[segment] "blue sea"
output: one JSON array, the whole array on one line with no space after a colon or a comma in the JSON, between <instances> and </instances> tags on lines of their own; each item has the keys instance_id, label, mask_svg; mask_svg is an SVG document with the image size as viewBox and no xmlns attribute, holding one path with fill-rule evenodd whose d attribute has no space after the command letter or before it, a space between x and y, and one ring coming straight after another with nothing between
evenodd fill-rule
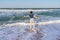
<instances>
[{"instance_id":1,"label":"blue sea","mask_svg":"<svg viewBox=\"0 0 60 40\"><path fill-rule=\"evenodd\" d=\"M0 9L0 25L5 24L13 23L20 22L29 22L30 19L28 13L29 15L29 11L33 11L33 14L38 15L40 17L40 21L39 22L44 20L45 21L53 19L53 20L56 19L60 19L60 9L36 9L38 10L34 9Z\"/></svg>"}]
</instances>

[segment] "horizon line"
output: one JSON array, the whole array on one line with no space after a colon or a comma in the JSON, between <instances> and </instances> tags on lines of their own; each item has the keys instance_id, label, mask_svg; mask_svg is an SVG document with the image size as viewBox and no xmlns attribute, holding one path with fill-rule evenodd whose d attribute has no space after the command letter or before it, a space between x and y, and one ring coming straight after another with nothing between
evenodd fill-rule
<instances>
[{"instance_id":1,"label":"horizon line","mask_svg":"<svg viewBox=\"0 0 60 40\"><path fill-rule=\"evenodd\" d=\"M1 9L60 9L60 8L0 8Z\"/></svg>"}]
</instances>

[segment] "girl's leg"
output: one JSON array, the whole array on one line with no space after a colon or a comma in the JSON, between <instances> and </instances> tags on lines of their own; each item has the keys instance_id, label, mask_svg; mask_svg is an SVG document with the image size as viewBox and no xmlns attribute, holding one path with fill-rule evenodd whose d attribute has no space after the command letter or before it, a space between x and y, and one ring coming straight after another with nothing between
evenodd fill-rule
<instances>
[{"instance_id":1,"label":"girl's leg","mask_svg":"<svg viewBox=\"0 0 60 40\"><path fill-rule=\"evenodd\" d=\"M36 31L35 23L33 19L32 22L30 19L30 31Z\"/></svg>"},{"instance_id":2,"label":"girl's leg","mask_svg":"<svg viewBox=\"0 0 60 40\"><path fill-rule=\"evenodd\" d=\"M37 30L35 26L35 22L34 21L32 30L36 32Z\"/></svg>"},{"instance_id":3,"label":"girl's leg","mask_svg":"<svg viewBox=\"0 0 60 40\"><path fill-rule=\"evenodd\" d=\"M30 27L31 31L33 27L33 24L31 20L30 22Z\"/></svg>"}]
</instances>

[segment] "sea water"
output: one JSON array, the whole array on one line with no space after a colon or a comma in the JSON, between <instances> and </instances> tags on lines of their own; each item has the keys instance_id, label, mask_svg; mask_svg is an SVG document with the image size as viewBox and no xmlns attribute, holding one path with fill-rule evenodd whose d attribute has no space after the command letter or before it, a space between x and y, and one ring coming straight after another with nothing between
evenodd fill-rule
<instances>
[{"instance_id":1,"label":"sea water","mask_svg":"<svg viewBox=\"0 0 60 40\"><path fill-rule=\"evenodd\" d=\"M2 25L2 24L6 24L6 23L9 24L9 23L16 23L16 22L29 22L29 20L30 18L29 18L29 11L31 11L32 10L33 11L33 14L38 15L40 19L38 20L39 22L41 21L47 21L52 19L52 20L57 20L60 19L60 9L43 9L43 10L41 9L40 10L36 10L36 9L35 10L32 10L32 9L31 10L26 9L26 10L22 10L20 9L18 10L18 9L14 9L14 10L13 9L8 10L8 9L0 9L0 25ZM24 16L27 16L27 17L24 17ZM40 20L40 21L39 21Z\"/></svg>"},{"instance_id":2,"label":"sea water","mask_svg":"<svg viewBox=\"0 0 60 40\"><path fill-rule=\"evenodd\" d=\"M23 10L21 9L0 9L0 40L60 40L60 22L59 24L60 20L60 9L36 9L38 10L34 9L36 10L30 9ZM39 16L39 18L34 20L36 21L34 22L39 23L37 25L35 24L37 30L38 31L34 32L35 31L29 32L29 30L28 30L30 26L28 25L26 25L27 22L28 24L30 20L28 13L29 14L30 11L33 11L33 14L35 14L35 16ZM20 25L20 23L23 24L21 23L25 23L26 24L25 25ZM41 25L38 25L39 24Z\"/></svg>"}]
</instances>

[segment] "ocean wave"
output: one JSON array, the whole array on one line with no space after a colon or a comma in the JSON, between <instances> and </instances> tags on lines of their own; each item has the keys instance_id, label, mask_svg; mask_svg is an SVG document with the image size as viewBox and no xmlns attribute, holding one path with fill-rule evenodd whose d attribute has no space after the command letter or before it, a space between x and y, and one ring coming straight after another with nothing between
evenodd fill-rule
<instances>
[{"instance_id":1,"label":"ocean wave","mask_svg":"<svg viewBox=\"0 0 60 40\"><path fill-rule=\"evenodd\" d=\"M19 20L29 19L29 17L25 18L27 17L24 18L24 16L27 16L29 12L29 11L33 11L33 13L40 16L41 15L51 16L56 17L60 17L60 10L55 10L57 9L53 10L52 9L48 10L44 9L45 10L10 10L4 9L0 9L0 21L4 21L11 20L17 20L21 19Z\"/></svg>"}]
</instances>

